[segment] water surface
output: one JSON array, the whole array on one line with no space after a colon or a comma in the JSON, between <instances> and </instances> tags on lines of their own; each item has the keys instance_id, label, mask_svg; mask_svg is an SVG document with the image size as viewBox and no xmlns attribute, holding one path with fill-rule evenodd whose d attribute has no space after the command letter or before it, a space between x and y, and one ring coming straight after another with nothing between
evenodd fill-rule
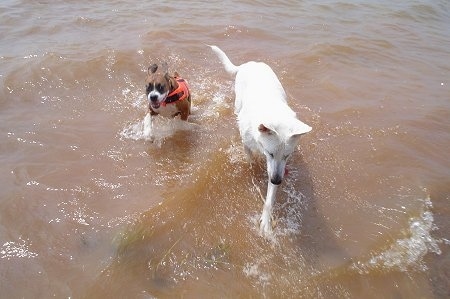
<instances>
[{"instance_id":1,"label":"water surface","mask_svg":"<svg viewBox=\"0 0 450 299\"><path fill-rule=\"evenodd\" d=\"M167 4L144 1L43 1L9 0L0 2L0 131L2 135L0 143L0 287L3 298L96 298L117 297L138 298L197 297L228 298L446 298L450 296L449 206L450 198L450 7L447 1L410 1L401 4L390 1L238 1L173 1ZM273 238L266 240L259 235L257 223L266 186L264 162L251 166L244 155L233 112L233 83L206 44L218 44L237 65L253 59L271 64L287 92L289 103L301 119L314 129L303 137L289 165L289 174L279 191L274 210L276 222ZM143 139L143 127L146 105L144 81L148 65L165 62L190 82L194 111L188 123L157 117L154 144Z\"/></svg>"}]
</instances>

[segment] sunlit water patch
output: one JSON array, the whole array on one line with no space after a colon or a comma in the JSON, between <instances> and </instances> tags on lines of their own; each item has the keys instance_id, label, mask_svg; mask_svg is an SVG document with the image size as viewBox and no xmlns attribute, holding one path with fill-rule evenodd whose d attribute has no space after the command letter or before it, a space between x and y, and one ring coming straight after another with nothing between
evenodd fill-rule
<instances>
[{"instance_id":1,"label":"sunlit water patch","mask_svg":"<svg viewBox=\"0 0 450 299\"><path fill-rule=\"evenodd\" d=\"M38 256L38 253L36 253L30 250L30 246L32 246L32 244L29 239L25 240L20 237L18 241L9 241L4 243L0 248L0 259L5 259L9 260L15 258L34 258Z\"/></svg>"}]
</instances>

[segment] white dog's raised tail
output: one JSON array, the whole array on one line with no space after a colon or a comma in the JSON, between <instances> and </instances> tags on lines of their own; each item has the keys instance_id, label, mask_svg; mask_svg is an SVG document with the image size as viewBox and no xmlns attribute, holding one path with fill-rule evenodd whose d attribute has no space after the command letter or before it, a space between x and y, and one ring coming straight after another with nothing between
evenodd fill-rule
<instances>
[{"instance_id":1,"label":"white dog's raised tail","mask_svg":"<svg viewBox=\"0 0 450 299\"><path fill-rule=\"evenodd\" d=\"M208 45L216 54L219 58L221 62L224 66L225 70L231 75L235 75L238 71L239 67L233 64L228 57L221 49L214 45Z\"/></svg>"}]
</instances>

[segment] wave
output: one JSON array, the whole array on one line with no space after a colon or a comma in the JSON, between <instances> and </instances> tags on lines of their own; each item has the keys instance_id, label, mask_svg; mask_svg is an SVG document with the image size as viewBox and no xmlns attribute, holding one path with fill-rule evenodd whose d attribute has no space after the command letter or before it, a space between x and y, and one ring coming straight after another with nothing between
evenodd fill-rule
<instances>
[{"instance_id":1,"label":"wave","mask_svg":"<svg viewBox=\"0 0 450 299\"><path fill-rule=\"evenodd\" d=\"M361 274L367 274L375 270L387 271L396 270L406 272L411 270L424 271L428 269L423 260L428 253L441 254L441 250L438 245L444 241L435 239L432 235L432 231L438 229L434 224L433 214L431 211L433 205L429 197L422 200L422 210L419 216L409 218L409 226L403 233L405 237L393 241L389 247L379 252L374 252L369 260L365 261L359 261L353 264L351 268L356 270Z\"/></svg>"}]
</instances>

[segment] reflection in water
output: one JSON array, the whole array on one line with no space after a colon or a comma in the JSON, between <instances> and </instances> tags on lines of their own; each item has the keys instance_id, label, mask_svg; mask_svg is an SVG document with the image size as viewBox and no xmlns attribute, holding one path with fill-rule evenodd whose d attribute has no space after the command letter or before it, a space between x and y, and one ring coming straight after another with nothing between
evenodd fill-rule
<instances>
[{"instance_id":1,"label":"reflection in water","mask_svg":"<svg viewBox=\"0 0 450 299\"><path fill-rule=\"evenodd\" d=\"M127 282L136 293L143 291L154 296L171 296L182 293L189 296L205 292L216 292L232 297L247 292L256 296L262 292L268 295L279 295L279 285L283 285L283 294L291 296L306 292L297 285L311 285L311 278L329 267L321 262L324 256L336 263L344 255L320 219L314 206L313 192L306 168L301 176L288 180L281 199L274 208L277 214L277 229L273 240L266 240L259 235L256 222L261 204L259 191L252 178L265 179L264 170L258 166L250 169L245 160L231 162L227 152L235 151L230 148L219 151L207 159L203 169L193 175L192 184L167 193L163 203L145 213L136 225L132 225L120 240L116 257L99 279L91 291L91 295L104 296L116 294L130 295L130 289L122 289L123 277L128 277ZM244 174L246 179L237 183L227 172L237 166ZM301 189L305 194L295 191L297 183L306 183ZM225 287L219 281L233 282Z\"/></svg>"}]
</instances>

